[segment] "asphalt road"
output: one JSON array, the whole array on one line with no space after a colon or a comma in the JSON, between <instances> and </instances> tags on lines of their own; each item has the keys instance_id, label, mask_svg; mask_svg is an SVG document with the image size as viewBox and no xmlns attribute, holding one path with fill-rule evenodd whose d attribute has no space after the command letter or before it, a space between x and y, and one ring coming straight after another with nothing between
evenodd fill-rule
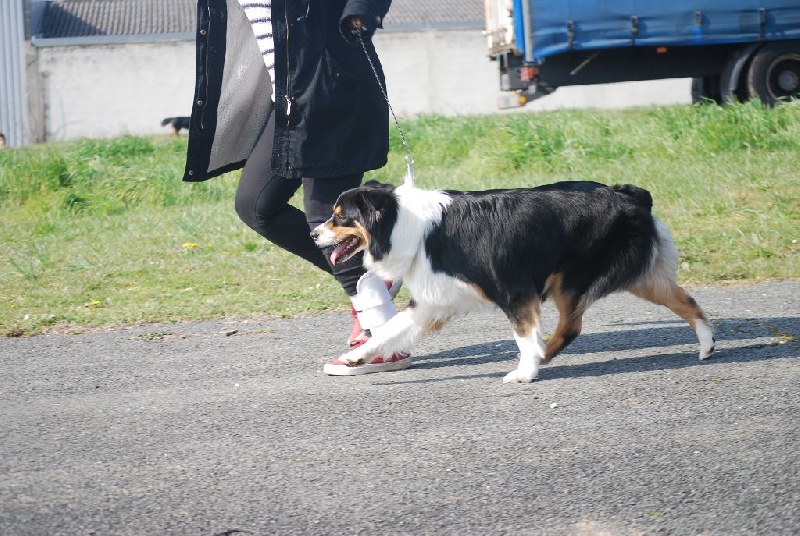
<instances>
[{"instance_id":1,"label":"asphalt road","mask_svg":"<svg viewBox=\"0 0 800 536\"><path fill-rule=\"evenodd\" d=\"M426 534L797 534L800 522L800 282L775 282L756 286L692 289L716 323L718 351L713 359L700 363L694 333L666 310L627 296L615 296L594 306L587 315L584 334L530 385L502 384L502 376L514 367L516 351L508 324L500 314L475 314L458 319L417 346L415 367L403 372L335 379L322 374L320 365L343 348L349 321L346 312L290 320L228 321L139 327L121 330L0 340L0 535ZM545 331L553 330L555 314L545 309Z\"/></svg>"}]
</instances>

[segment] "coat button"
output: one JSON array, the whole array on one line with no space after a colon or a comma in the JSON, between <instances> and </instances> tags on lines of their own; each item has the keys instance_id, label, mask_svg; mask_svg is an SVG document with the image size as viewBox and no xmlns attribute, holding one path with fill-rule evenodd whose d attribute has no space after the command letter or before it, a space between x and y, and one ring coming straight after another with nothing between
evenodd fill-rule
<instances>
[{"instance_id":1,"label":"coat button","mask_svg":"<svg viewBox=\"0 0 800 536\"><path fill-rule=\"evenodd\" d=\"M196 104L198 105L196 106L202 106L204 105L204 101L202 100L198 100Z\"/></svg>"},{"instance_id":2,"label":"coat button","mask_svg":"<svg viewBox=\"0 0 800 536\"><path fill-rule=\"evenodd\" d=\"M189 170L187 173L189 176L193 176L194 174L193 170Z\"/></svg>"},{"instance_id":3,"label":"coat button","mask_svg":"<svg viewBox=\"0 0 800 536\"><path fill-rule=\"evenodd\" d=\"M205 29L201 29L199 33L200 33L200 35L204 36L208 33L207 32Z\"/></svg>"}]
</instances>

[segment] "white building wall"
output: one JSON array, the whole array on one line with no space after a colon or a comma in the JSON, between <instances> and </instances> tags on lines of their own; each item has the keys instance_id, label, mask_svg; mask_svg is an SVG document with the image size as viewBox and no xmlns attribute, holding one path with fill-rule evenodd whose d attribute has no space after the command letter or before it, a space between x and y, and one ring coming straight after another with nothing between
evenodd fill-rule
<instances>
[{"instance_id":1,"label":"white building wall","mask_svg":"<svg viewBox=\"0 0 800 536\"><path fill-rule=\"evenodd\" d=\"M193 41L178 40L165 42L59 46L38 46L39 62L46 112L43 111L48 141L83 137L109 137L127 134L147 135L170 132L159 124L164 117L190 115L194 89L195 50ZM460 30L431 30L417 31L379 31L374 39L385 72L391 104L398 115L437 114L449 115L495 113L499 88L497 64L488 59L486 41L480 29ZM566 88L517 110L530 111L563 108L614 108L690 102L690 84L687 79Z\"/></svg>"},{"instance_id":2,"label":"white building wall","mask_svg":"<svg viewBox=\"0 0 800 536\"><path fill-rule=\"evenodd\" d=\"M39 68L45 100L44 116L47 141L87 137L111 137L126 134L144 135L169 132L159 124L163 118L170 116L186 116L190 114L194 88L195 53L193 41L166 41L168 42L64 46L39 46Z\"/></svg>"},{"instance_id":3,"label":"white building wall","mask_svg":"<svg viewBox=\"0 0 800 536\"><path fill-rule=\"evenodd\" d=\"M389 97L396 114L404 116L419 114L439 114L450 115L494 112L498 88L497 64L489 60L485 41L480 30L425 30L417 32L404 31L392 32L378 32L373 39L385 72Z\"/></svg>"}]
</instances>

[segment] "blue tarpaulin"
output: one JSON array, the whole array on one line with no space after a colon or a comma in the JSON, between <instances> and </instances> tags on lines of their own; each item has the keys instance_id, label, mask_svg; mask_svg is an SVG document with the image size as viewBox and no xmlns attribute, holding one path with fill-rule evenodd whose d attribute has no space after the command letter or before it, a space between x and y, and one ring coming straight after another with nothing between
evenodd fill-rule
<instances>
[{"instance_id":1,"label":"blue tarpaulin","mask_svg":"<svg viewBox=\"0 0 800 536\"><path fill-rule=\"evenodd\" d=\"M610 1L574 0L514 0L515 36L517 48L524 53L526 62L541 62L544 58L570 50L604 49L627 46L683 46L754 42L761 40L800 39L800 0L764 0L760 1L740 0L624 0ZM526 9L529 21L525 24Z\"/></svg>"}]
</instances>

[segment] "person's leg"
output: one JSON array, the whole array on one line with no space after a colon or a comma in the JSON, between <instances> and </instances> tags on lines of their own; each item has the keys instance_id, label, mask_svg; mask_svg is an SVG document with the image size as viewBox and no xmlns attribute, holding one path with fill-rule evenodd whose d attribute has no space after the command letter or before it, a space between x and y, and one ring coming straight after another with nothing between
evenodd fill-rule
<instances>
[{"instance_id":1,"label":"person's leg","mask_svg":"<svg viewBox=\"0 0 800 536\"><path fill-rule=\"evenodd\" d=\"M334 203L342 192L360 185L363 175L361 173L342 177L318 179L303 178L304 207L309 228L313 229L330 217ZM348 296L352 299L358 292L357 286L359 280L365 273L363 266L363 254L360 253L344 263L336 265L331 265L332 272ZM363 343L369 335L362 328L355 308L351 303L351 313L353 321L348 340L349 346L355 346ZM330 255L334 248L330 247L321 249L326 260L329 264Z\"/></svg>"},{"instance_id":2,"label":"person's leg","mask_svg":"<svg viewBox=\"0 0 800 536\"><path fill-rule=\"evenodd\" d=\"M243 170L238 185L235 197L235 209L241 220L247 225L269 241L313 264L324 271L331 273L331 268L320 249L315 245L308 232L306 217L302 211L290 205L289 200L302 184L300 179L288 179L274 174L271 168L274 131L274 113L265 130L254 149Z\"/></svg>"},{"instance_id":3,"label":"person's leg","mask_svg":"<svg viewBox=\"0 0 800 536\"><path fill-rule=\"evenodd\" d=\"M305 216L309 229L313 229L330 218L334 204L342 192L359 186L363 177L361 173L341 177L323 178L316 179L308 178L302 179L304 199ZM357 292L357 283L366 271L363 266L363 254L359 253L351 259L343 263L335 265L330 265L330 255L334 248L322 248L323 255L330 266L331 271L348 296L353 297Z\"/></svg>"}]
</instances>

